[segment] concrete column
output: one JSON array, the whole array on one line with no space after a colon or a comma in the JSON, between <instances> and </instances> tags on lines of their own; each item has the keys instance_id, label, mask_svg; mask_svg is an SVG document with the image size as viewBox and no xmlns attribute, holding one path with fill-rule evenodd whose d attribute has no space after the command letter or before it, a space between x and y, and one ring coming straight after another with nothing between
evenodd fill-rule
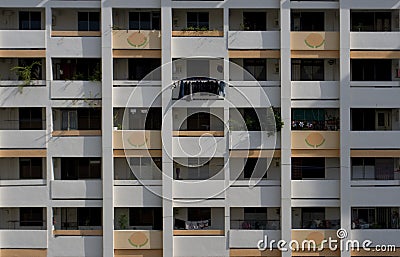
<instances>
[{"instance_id":1,"label":"concrete column","mask_svg":"<svg viewBox=\"0 0 400 257\"><path fill-rule=\"evenodd\" d=\"M101 17L102 25L101 29L102 33L102 111L102 169L103 191L103 256L114 256L114 239L113 235L114 225L113 185L113 168L113 142L112 138L113 128L113 103L112 98L113 80L112 63L113 59L112 52L112 9L109 5L106 0L102 0L102 6Z\"/></svg>"},{"instance_id":2,"label":"concrete column","mask_svg":"<svg viewBox=\"0 0 400 257\"><path fill-rule=\"evenodd\" d=\"M291 213L291 125L291 63L290 40L290 0L281 0L281 23L281 67L280 71L281 81L281 114L284 125L281 131L281 239L287 242L291 241L291 221L292 217ZM291 251L282 252L282 257L291 257Z\"/></svg>"},{"instance_id":3,"label":"concrete column","mask_svg":"<svg viewBox=\"0 0 400 257\"><path fill-rule=\"evenodd\" d=\"M162 160L163 178L162 176L163 216L163 257L174 257L173 244L173 209L172 194L173 186L172 182L173 174L173 160L171 155L172 151L172 123L173 119L171 107L172 101L172 90L170 86L172 83L171 47L172 27L172 17L171 0L161 0L161 9L162 57L162 67L161 71L162 75L162 110L163 118L162 139L163 139Z\"/></svg>"},{"instance_id":4,"label":"concrete column","mask_svg":"<svg viewBox=\"0 0 400 257\"><path fill-rule=\"evenodd\" d=\"M350 0L342 0L340 3L340 144L341 148L340 155L340 193L341 197L340 201L341 215L341 227L345 229L350 233L351 229L351 217L350 184L351 174L350 169L351 165L350 158L350 100L350 7L349 9ZM341 251L341 257L351 257L351 252Z\"/></svg>"},{"instance_id":5,"label":"concrete column","mask_svg":"<svg viewBox=\"0 0 400 257\"><path fill-rule=\"evenodd\" d=\"M46 76L46 86L49 98L48 97L49 101L45 103L45 108L46 130L46 146L47 150L46 161L46 181L48 196L46 208L47 208L46 215L47 216L46 221L48 240L50 243L53 236L53 216L51 200L51 192L50 188L51 182L54 178L53 167L51 152L49 149L49 141L51 140L52 124L52 111L50 102L51 96L52 65L51 60L51 55L49 51L46 51L45 66L41 69L45 70ZM47 49L51 34L52 18L51 8L46 6L45 11L45 31L46 29L45 38L45 45Z\"/></svg>"}]
</instances>

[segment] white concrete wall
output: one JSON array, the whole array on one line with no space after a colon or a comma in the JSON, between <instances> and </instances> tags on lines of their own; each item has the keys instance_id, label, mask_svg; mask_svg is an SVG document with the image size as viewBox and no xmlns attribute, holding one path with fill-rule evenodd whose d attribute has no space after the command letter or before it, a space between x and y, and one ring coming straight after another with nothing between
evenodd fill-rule
<instances>
[{"instance_id":1,"label":"white concrete wall","mask_svg":"<svg viewBox=\"0 0 400 257\"><path fill-rule=\"evenodd\" d=\"M102 256L102 236L77 236L79 237L73 236L58 236L49 240L48 255L53 256L65 257L76 256L95 257Z\"/></svg>"},{"instance_id":2,"label":"white concrete wall","mask_svg":"<svg viewBox=\"0 0 400 257\"><path fill-rule=\"evenodd\" d=\"M200 257L201 256L229 256L228 249L226 245L226 238L222 236L203 236L199 237L195 236L175 236L173 239L174 256L178 257L191 256L195 257L196 256Z\"/></svg>"},{"instance_id":3,"label":"white concrete wall","mask_svg":"<svg viewBox=\"0 0 400 257\"><path fill-rule=\"evenodd\" d=\"M161 194L161 186L145 186L147 187L139 186L114 186L114 206L117 207L161 207L161 198L159 197Z\"/></svg>"},{"instance_id":4,"label":"white concrete wall","mask_svg":"<svg viewBox=\"0 0 400 257\"><path fill-rule=\"evenodd\" d=\"M60 57L66 58L68 57L75 58L79 58L83 57L88 58L101 58L101 37L53 37L49 39L47 46L47 51L51 52L53 58Z\"/></svg>"},{"instance_id":5,"label":"white concrete wall","mask_svg":"<svg viewBox=\"0 0 400 257\"><path fill-rule=\"evenodd\" d=\"M23 148L32 149L41 149L46 148L46 136L45 138L46 132L43 130L0 130L0 147L2 148L11 149L15 148L19 149Z\"/></svg>"},{"instance_id":6,"label":"white concrete wall","mask_svg":"<svg viewBox=\"0 0 400 257\"><path fill-rule=\"evenodd\" d=\"M232 248L236 248L253 249L257 248L257 244L259 240L263 240L266 235L269 243L272 240L279 241L281 238L281 231L279 230L230 230L229 233L229 247Z\"/></svg>"},{"instance_id":7,"label":"white concrete wall","mask_svg":"<svg viewBox=\"0 0 400 257\"><path fill-rule=\"evenodd\" d=\"M85 99L101 99L101 86L102 86L100 82L84 81L52 81L50 86L51 88L51 99L66 99L64 98L72 99L78 99L76 98Z\"/></svg>"},{"instance_id":8,"label":"white concrete wall","mask_svg":"<svg viewBox=\"0 0 400 257\"><path fill-rule=\"evenodd\" d=\"M73 181L55 180L51 182L51 195L52 199L102 199L102 180L81 180ZM72 187L75 190L71 190Z\"/></svg>"},{"instance_id":9,"label":"white concrete wall","mask_svg":"<svg viewBox=\"0 0 400 257\"><path fill-rule=\"evenodd\" d=\"M351 49L370 50L387 50L391 49L396 50L400 48L400 32L350 32L350 45Z\"/></svg>"},{"instance_id":10,"label":"white concrete wall","mask_svg":"<svg viewBox=\"0 0 400 257\"><path fill-rule=\"evenodd\" d=\"M17 249L22 248L45 249L48 247L47 236L47 231L45 230L40 231L36 230L0 230L0 248L9 248L13 249L13 248Z\"/></svg>"},{"instance_id":11,"label":"white concrete wall","mask_svg":"<svg viewBox=\"0 0 400 257\"><path fill-rule=\"evenodd\" d=\"M330 199L335 198L339 198L340 180L299 180L297 181L292 181L292 198L306 198L310 199L317 198L326 198Z\"/></svg>"}]
</instances>

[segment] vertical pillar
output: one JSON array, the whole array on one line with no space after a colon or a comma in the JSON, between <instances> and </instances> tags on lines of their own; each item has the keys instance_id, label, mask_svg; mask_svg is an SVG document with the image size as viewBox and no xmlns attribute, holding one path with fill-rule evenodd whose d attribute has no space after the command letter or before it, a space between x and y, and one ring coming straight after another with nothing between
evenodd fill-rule
<instances>
[{"instance_id":1,"label":"vertical pillar","mask_svg":"<svg viewBox=\"0 0 400 257\"><path fill-rule=\"evenodd\" d=\"M113 183L113 142L112 138L113 128L113 108L112 93L113 83L112 62L113 58L112 53L112 9L109 5L106 0L102 0L101 9L101 16L102 26L101 24L102 37L101 41L102 47L101 49L102 53L102 169L103 191L103 256L114 256L114 237L113 233L114 227Z\"/></svg>"},{"instance_id":2,"label":"vertical pillar","mask_svg":"<svg viewBox=\"0 0 400 257\"><path fill-rule=\"evenodd\" d=\"M281 66L280 70L281 82L281 114L284 125L281 131L281 239L289 242L291 239L292 216L291 205L291 125L291 62L290 39L290 0L281 0L281 39ZM281 252L282 257L291 257L291 251Z\"/></svg>"},{"instance_id":3,"label":"vertical pillar","mask_svg":"<svg viewBox=\"0 0 400 257\"><path fill-rule=\"evenodd\" d=\"M171 109L172 95L172 90L170 86L172 82L172 67L171 63L172 59L171 51L172 23L172 17L171 0L161 0L161 31L162 35L161 39L162 51L162 66L161 70L162 78L162 110L163 118L162 139L162 167L163 171L162 182L162 194L163 198L162 202L163 212L163 257L174 257L173 244L173 204L172 200L173 184L173 160L171 155L172 153L172 138L172 120L173 118Z\"/></svg>"},{"instance_id":4,"label":"vertical pillar","mask_svg":"<svg viewBox=\"0 0 400 257\"><path fill-rule=\"evenodd\" d=\"M350 15L349 0L342 0L340 3L340 145L341 149L340 154L340 193L341 197L340 201L341 221L341 227L345 229L350 233L351 229L351 215L350 186L350 144L349 146L350 138ZM341 257L351 257L351 252L341 251Z\"/></svg>"}]
</instances>

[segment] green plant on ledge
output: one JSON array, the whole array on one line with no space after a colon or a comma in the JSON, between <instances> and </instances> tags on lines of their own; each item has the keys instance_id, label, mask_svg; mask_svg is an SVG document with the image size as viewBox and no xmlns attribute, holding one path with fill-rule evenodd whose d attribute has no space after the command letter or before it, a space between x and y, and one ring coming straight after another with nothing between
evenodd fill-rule
<instances>
[{"instance_id":1,"label":"green plant on ledge","mask_svg":"<svg viewBox=\"0 0 400 257\"><path fill-rule=\"evenodd\" d=\"M273 108L275 120L276 129L277 133L278 131L279 133L284 125L284 121L283 123L281 116L280 111L279 111L274 108Z\"/></svg>"},{"instance_id":2,"label":"green plant on ledge","mask_svg":"<svg viewBox=\"0 0 400 257\"><path fill-rule=\"evenodd\" d=\"M92 73L93 74L90 74L88 78L89 78L89 81L95 82L97 81L101 81L102 79L102 75L101 71L100 66L101 65L97 64Z\"/></svg>"},{"instance_id":3,"label":"green plant on ledge","mask_svg":"<svg viewBox=\"0 0 400 257\"><path fill-rule=\"evenodd\" d=\"M125 214L121 214L123 215L120 215L118 219L118 223L119 229L123 229L122 230L127 228L128 220L127 215Z\"/></svg>"},{"instance_id":4,"label":"green plant on ledge","mask_svg":"<svg viewBox=\"0 0 400 257\"><path fill-rule=\"evenodd\" d=\"M41 63L39 61L35 61L30 64L31 65L19 66L15 66L10 69L10 71L14 71L19 78L23 80L23 84L19 85L18 88L19 93L23 93L23 87L28 86L32 84L32 80L40 78L39 77Z\"/></svg>"}]
</instances>

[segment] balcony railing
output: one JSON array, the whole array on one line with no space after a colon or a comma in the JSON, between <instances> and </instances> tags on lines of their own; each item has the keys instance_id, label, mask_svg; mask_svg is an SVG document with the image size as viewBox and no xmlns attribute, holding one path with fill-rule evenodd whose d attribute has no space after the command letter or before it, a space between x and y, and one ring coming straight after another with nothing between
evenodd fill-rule
<instances>
[{"instance_id":1,"label":"balcony railing","mask_svg":"<svg viewBox=\"0 0 400 257\"><path fill-rule=\"evenodd\" d=\"M280 221L278 220L249 220L245 219L247 220L231 220L231 229L246 230L279 230L280 228Z\"/></svg>"},{"instance_id":2,"label":"balcony railing","mask_svg":"<svg viewBox=\"0 0 400 257\"><path fill-rule=\"evenodd\" d=\"M339 130L340 123L339 118L334 118L330 120L321 121L317 120L293 120L291 124L292 128L292 130L309 130L330 131L335 131Z\"/></svg>"},{"instance_id":3,"label":"balcony railing","mask_svg":"<svg viewBox=\"0 0 400 257\"><path fill-rule=\"evenodd\" d=\"M338 219L333 219L317 220L318 219L315 220L303 221L303 225L300 227L295 227L292 229L336 229L340 228L340 220Z\"/></svg>"}]
</instances>

